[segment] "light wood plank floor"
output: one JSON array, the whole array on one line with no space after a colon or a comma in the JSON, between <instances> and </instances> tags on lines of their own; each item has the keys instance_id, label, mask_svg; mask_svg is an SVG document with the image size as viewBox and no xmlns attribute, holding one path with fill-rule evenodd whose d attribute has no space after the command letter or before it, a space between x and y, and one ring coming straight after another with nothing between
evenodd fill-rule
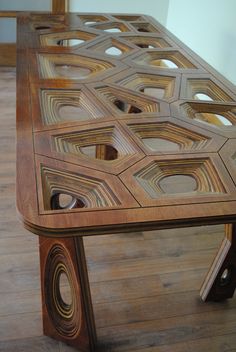
<instances>
[{"instance_id":1,"label":"light wood plank floor","mask_svg":"<svg viewBox=\"0 0 236 352\"><path fill-rule=\"evenodd\" d=\"M125 234L87 238L85 242L98 335L100 346L98 351L183 352L223 352L236 351L236 298L222 303L204 303L200 301L198 292L202 281L219 245L223 235L223 226L210 227L141 233ZM71 352L76 350L42 335L39 274L38 244L36 236L32 235L23 228L16 218L15 203L15 73L14 69L0 68L0 148L0 173L1 177L0 190L1 201L0 206L0 352Z\"/></svg>"}]
</instances>

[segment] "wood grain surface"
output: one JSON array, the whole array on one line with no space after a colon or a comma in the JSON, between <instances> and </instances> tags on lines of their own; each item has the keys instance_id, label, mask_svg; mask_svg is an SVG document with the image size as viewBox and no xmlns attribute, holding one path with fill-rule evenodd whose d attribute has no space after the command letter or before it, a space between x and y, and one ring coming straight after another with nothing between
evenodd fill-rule
<instances>
[{"instance_id":1,"label":"wood grain surface","mask_svg":"<svg viewBox=\"0 0 236 352\"><path fill-rule=\"evenodd\" d=\"M75 236L127 231L185 226L234 222L236 205L235 169L236 127L235 109L236 95L235 88L206 64L152 18L143 15L93 14L38 14L21 14L18 19L17 164L17 205L19 214L26 228L37 234L45 236Z\"/></svg>"}]
</instances>

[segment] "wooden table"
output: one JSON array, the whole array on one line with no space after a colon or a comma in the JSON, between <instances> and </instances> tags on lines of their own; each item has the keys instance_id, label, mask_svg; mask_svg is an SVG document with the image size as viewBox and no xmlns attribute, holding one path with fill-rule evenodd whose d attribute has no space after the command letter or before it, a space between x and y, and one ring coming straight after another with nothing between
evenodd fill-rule
<instances>
[{"instance_id":1,"label":"wooden table","mask_svg":"<svg viewBox=\"0 0 236 352\"><path fill-rule=\"evenodd\" d=\"M26 228L39 236L40 251L44 333L87 351L93 351L96 344L96 333L83 242L83 236L201 225L227 223L225 238L201 288L202 300L220 300L232 297L236 286L236 250L235 245L236 191L236 91L234 87L152 18L141 15L107 14L78 14L60 15L23 13L18 19L17 102L17 206L19 215ZM70 304L64 301L60 288L60 282L63 276L69 281L72 298Z\"/></svg>"}]
</instances>

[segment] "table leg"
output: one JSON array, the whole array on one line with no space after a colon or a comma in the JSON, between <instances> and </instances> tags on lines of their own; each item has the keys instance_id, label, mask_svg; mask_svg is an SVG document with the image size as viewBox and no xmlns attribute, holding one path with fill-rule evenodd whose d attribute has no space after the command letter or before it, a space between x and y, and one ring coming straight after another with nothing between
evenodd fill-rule
<instances>
[{"instance_id":1,"label":"table leg","mask_svg":"<svg viewBox=\"0 0 236 352\"><path fill-rule=\"evenodd\" d=\"M39 238L41 277L42 300L43 324L44 334L67 343L78 348L82 351L94 351L94 347L96 343L96 333L90 291L86 262L82 237L75 237L63 239L57 238L58 239L47 238L40 236ZM69 301L63 297L61 290L61 283L62 277L66 277L70 291L70 297Z\"/></svg>"},{"instance_id":2,"label":"table leg","mask_svg":"<svg viewBox=\"0 0 236 352\"><path fill-rule=\"evenodd\" d=\"M232 297L234 293L236 286L236 224L231 224L225 226L225 237L218 252L206 277L202 286L200 293L201 298L205 301L219 301L227 299Z\"/></svg>"}]
</instances>

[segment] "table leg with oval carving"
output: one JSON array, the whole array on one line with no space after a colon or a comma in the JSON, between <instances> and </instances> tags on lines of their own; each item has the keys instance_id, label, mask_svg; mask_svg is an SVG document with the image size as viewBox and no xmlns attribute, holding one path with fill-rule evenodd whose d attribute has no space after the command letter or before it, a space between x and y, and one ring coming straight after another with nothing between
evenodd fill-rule
<instances>
[{"instance_id":1,"label":"table leg with oval carving","mask_svg":"<svg viewBox=\"0 0 236 352\"><path fill-rule=\"evenodd\" d=\"M41 285L42 291L43 324L44 334L77 347L82 351L93 351L96 341L96 334L90 292L85 255L82 238L53 239L49 238L45 238L41 236L39 240L40 246ZM69 298L63 295L62 277L67 280L68 288L70 293Z\"/></svg>"},{"instance_id":2,"label":"table leg with oval carving","mask_svg":"<svg viewBox=\"0 0 236 352\"><path fill-rule=\"evenodd\" d=\"M206 277L203 283L200 293L201 298L205 301L219 301L227 299L232 297L234 293L236 286L236 224L228 224L225 228L225 237L218 252Z\"/></svg>"}]
</instances>

